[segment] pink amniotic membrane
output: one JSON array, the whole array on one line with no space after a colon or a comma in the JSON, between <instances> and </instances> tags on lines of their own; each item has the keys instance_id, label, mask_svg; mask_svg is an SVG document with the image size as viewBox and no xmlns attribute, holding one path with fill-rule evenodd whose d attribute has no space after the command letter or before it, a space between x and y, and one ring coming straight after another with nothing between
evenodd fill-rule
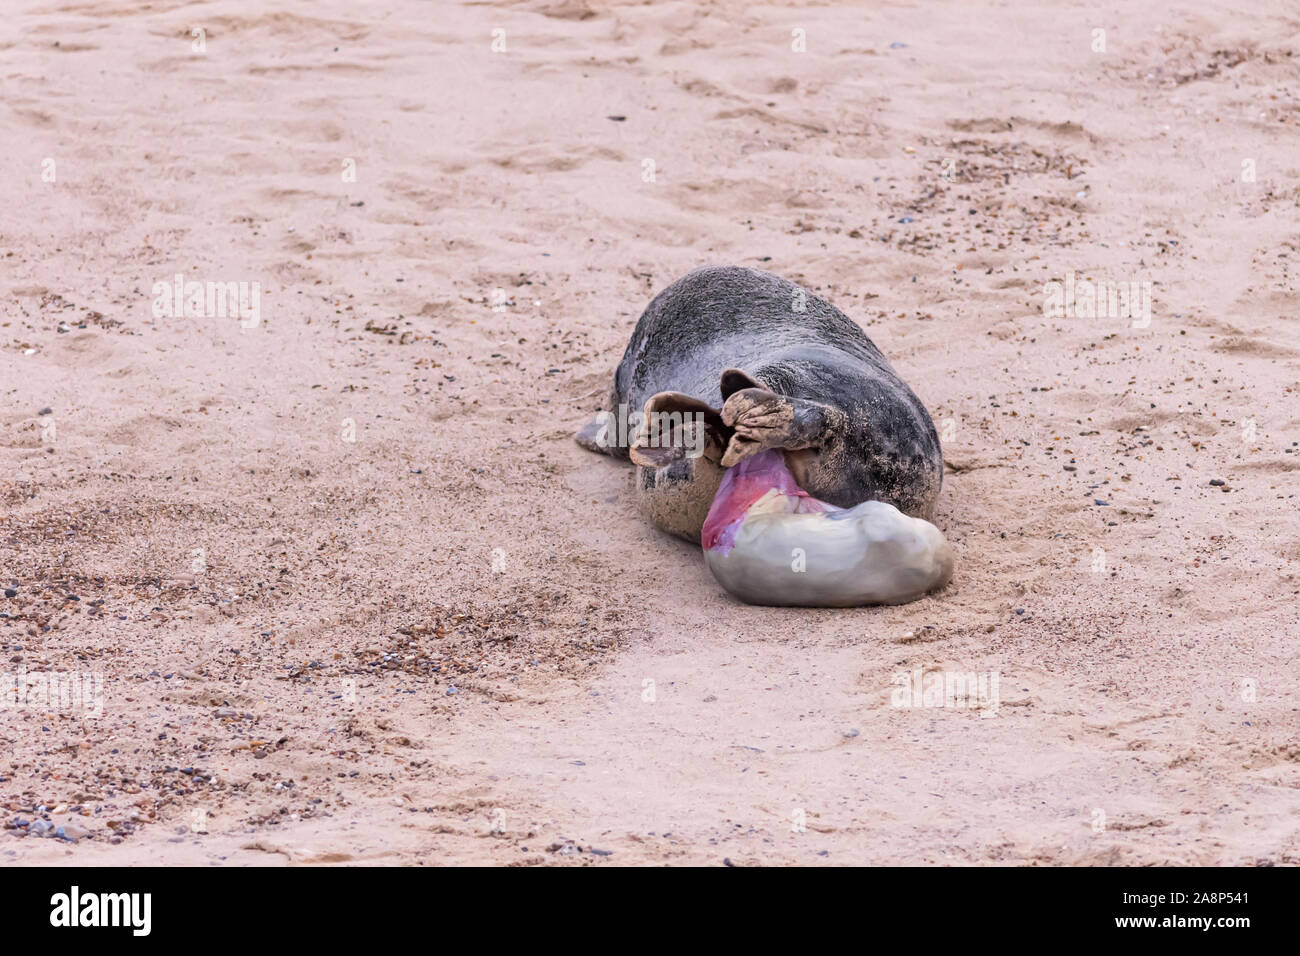
<instances>
[{"instance_id":1,"label":"pink amniotic membrane","mask_svg":"<svg viewBox=\"0 0 1300 956\"><path fill-rule=\"evenodd\" d=\"M701 542L704 549L727 555L731 550L749 508L772 490L800 500L794 513L817 513L841 510L834 506L816 499L800 488L785 464L783 451L769 449L742 461L727 470L716 493L702 529Z\"/></svg>"}]
</instances>

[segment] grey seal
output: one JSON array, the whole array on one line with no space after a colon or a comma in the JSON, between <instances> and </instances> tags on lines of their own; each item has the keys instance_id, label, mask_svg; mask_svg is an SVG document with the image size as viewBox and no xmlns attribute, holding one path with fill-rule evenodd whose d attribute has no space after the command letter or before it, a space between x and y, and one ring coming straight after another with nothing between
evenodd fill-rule
<instances>
[{"instance_id":1,"label":"grey seal","mask_svg":"<svg viewBox=\"0 0 1300 956\"><path fill-rule=\"evenodd\" d=\"M655 296L640 317L616 371L605 408L574 437L582 447L631 460L637 465L637 506L659 528L696 543L726 469L767 449L779 449L798 486L815 498L843 509L869 501L882 501L911 517L931 518L942 485L943 461L938 436L928 411L859 326L831 304L778 275L738 266L703 267L682 277Z\"/></svg>"}]
</instances>

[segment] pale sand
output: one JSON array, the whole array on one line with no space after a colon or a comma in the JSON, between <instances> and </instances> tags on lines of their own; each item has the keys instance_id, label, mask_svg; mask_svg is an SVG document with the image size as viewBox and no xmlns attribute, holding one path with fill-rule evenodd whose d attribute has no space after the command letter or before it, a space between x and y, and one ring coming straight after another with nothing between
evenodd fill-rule
<instances>
[{"instance_id":1,"label":"pale sand","mask_svg":"<svg viewBox=\"0 0 1300 956\"><path fill-rule=\"evenodd\" d=\"M0 836L3 862L703 863L1235 864L1300 862L1296 468L1300 467L1298 232L1300 27L1293 3L1076 4L952 3L765 6L560 1L508 4L305 2L123 3L11 3L0 25L4 175L0 180L1 577L19 596L0 600L3 668L103 674L103 717L93 721L31 708L0 712L0 797L5 821L42 806L85 809L81 843ZM958 571L946 591L904 607L839 612L737 606L706 573L698 549L660 534L633 515L628 468L577 448L570 434L597 406L639 311L658 288L703 263L757 265L806 284L861 323L933 412L950 466L935 521L955 547ZM1043 317L1044 284L1068 273L1154 284L1153 321ZM189 278L262 282L262 323L151 317L152 283ZM918 668L1000 673L998 713L891 707L894 676ZM193 26L206 28L206 53L191 52Z\"/></svg>"}]
</instances>

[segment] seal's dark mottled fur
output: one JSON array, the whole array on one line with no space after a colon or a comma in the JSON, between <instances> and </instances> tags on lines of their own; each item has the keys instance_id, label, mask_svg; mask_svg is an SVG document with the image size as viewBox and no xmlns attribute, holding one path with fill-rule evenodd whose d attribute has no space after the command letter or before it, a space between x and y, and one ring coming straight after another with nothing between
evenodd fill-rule
<instances>
[{"instance_id":1,"label":"seal's dark mottled fur","mask_svg":"<svg viewBox=\"0 0 1300 956\"><path fill-rule=\"evenodd\" d=\"M829 303L776 275L740 267L707 267L682 277L655 297L641 317L615 373L610 410L621 404L638 411L662 393L681 393L720 410L727 427L721 441L728 443L722 464L729 465L763 447L785 448L790 469L806 492L843 508L868 500L886 501L909 515L930 518L941 487L943 466L939 441L929 413L859 326ZM610 454L627 455L627 448L605 447ZM674 483L680 483L682 462L675 464ZM590 436L580 433L579 441L591 448Z\"/></svg>"}]
</instances>

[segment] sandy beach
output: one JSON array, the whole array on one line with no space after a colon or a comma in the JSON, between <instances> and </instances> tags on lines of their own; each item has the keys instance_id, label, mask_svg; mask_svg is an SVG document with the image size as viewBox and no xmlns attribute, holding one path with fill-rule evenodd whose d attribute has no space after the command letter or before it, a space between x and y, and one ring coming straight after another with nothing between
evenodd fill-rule
<instances>
[{"instance_id":1,"label":"sandy beach","mask_svg":"<svg viewBox=\"0 0 1300 956\"><path fill-rule=\"evenodd\" d=\"M14 0L0 24L0 139L0 677L35 691L0 705L0 864L672 865L1293 865L1300 862L1300 275L1300 14L1292 3L916 3L344 2ZM829 610L745 606L721 591L694 546L659 532L634 512L631 468L576 446L572 433L600 407L636 319L657 290L702 264L737 264L779 273L833 303L862 326L932 413L947 464L935 521L956 552L953 583L907 606ZM899 686L927 673L997 675L995 706L898 706Z\"/></svg>"}]
</instances>

